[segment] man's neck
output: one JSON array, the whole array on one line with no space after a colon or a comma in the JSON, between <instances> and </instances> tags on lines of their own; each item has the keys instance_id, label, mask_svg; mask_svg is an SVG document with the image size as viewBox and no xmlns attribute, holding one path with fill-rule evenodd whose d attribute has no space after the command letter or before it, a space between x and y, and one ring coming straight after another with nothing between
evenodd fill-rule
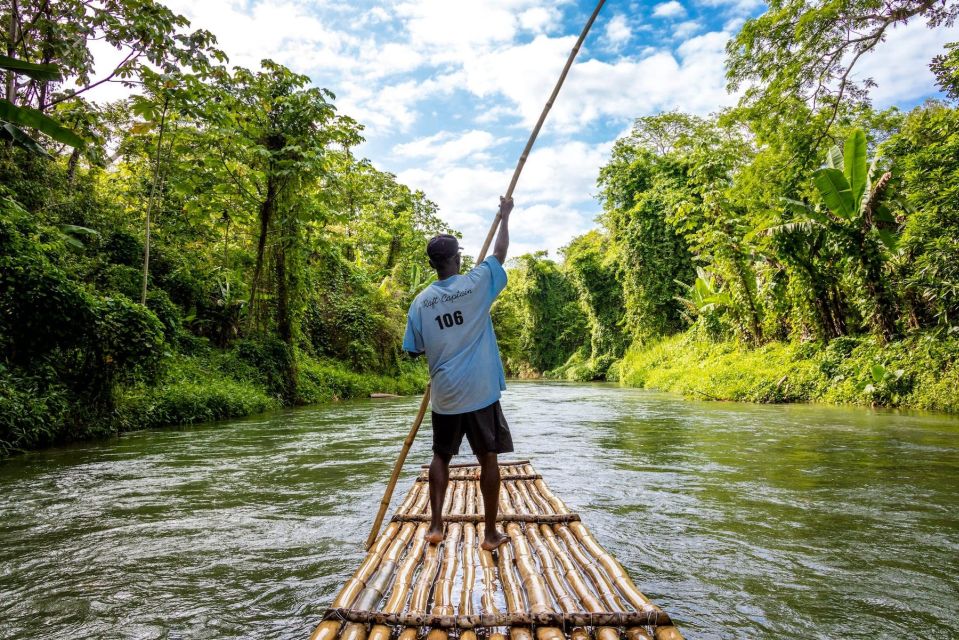
<instances>
[{"instance_id":1,"label":"man's neck","mask_svg":"<svg viewBox=\"0 0 959 640\"><path fill-rule=\"evenodd\" d=\"M438 280L444 280L454 275L458 275L458 271L454 267L449 269L437 270L437 274Z\"/></svg>"}]
</instances>

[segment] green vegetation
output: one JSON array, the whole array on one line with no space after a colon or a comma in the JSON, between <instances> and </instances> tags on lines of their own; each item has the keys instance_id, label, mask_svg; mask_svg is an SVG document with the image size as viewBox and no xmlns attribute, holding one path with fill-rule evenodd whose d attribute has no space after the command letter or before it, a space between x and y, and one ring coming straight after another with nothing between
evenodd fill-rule
<instances>
[{"instance_id":1,"label":"green vegetation","mask_svg":"<svg viewBox=\"0 0 959 640\"><path fill-rule=\"evenodd\" d=\"M705 118L676 112L638 118L630 134L618 141L598 180L603 210L601 228L571 241L558 264L539 254L524 257L507 292L519 300L501 312L500 325L533 337L533 342L509 353L506 364L515 372L578 380L609 379L632 385L676 391L700 398L767 402L818 401L959 410L959 367L959 110L951 102L931 101L908 111L873 109L868 98L869 83L854 83L853 65L881 41L889 27L918 18L933 26L955 20L959 4L907 3L897 7L849 0L826 7L800 0L771 4L765 15L747 22L728 47L728 76L731 87L746 87L738 106ZM577 294L579 319L567 300L533 300L523 275L535 269L553 272L551 287L561 290L564 278ZM958 100L956 42L930 64L947 99ZM570 357L554 368L529 355L559 345L553 337L541 347L537 335L551 336L564 328L584 328L561 344Z\"/></svg>"},{"instance_id":2,"label":"green vegetation","mask_svg":"<svg viewBox=\"0 0 959 640\"><path fill-rule=\"evenodd\" d=\"M278 64L265 60L260 69L227 68L211 33L186 31L187 22L155 1L103 3L71 2L15 4L0 11L8 56L0 57L4 80L0 109L0 358L0 456L65 440L103 436L130 429L233 417L291 405L384 392L414 393L426 383L425 367L402 358L399 349L408 304L430 273L423 250L426 238L445 229L432 202L350 152L361 140L362 126L336 110L332 94ZM117 68L95 79L88 42L104 39L129 54ZM101 81L120 78L136 91L130 98L106 105L88 104L82 95Z\"/></svg>"},{"instance_id":3,"label":"green vegetation","mask_svg":"<svg viewBox=\"0 0 959 640\"><path fill-rule=\"evenodd\" d=\"M257 70L228 66L213 37L154 1L69 2L12 4L0 11L2 94L0 98L0 456L69 439L103 436L127 429L221 418L379 391L413 393L426 380L424 365L401 358L400 343L407 305L432 275L422 250L425 239L445 229L432 202L351 152L362 140L362 126L336 109L332 93L268 59ZM728 46L729 83L744 90L738 107L707 117L670 113L640 118L600 171L601 227L570 242L558 263L539 253L514 260L509 288L493 310L506 365L514 375L548 375L579 380L612 379L708 397L772 401L815 400L958 409L956 345L959 316L959 111L952 102L931 101L908 112L874 110L852 69L896 24L919 19L932 26L953 23L959 10L957 2L885 4L853 0L824 5L788 0L747 23ZM930 62L946 100L959 100L958 43ZM134 94L110 105L89 104L85 92L107 81L125 81ZM106 41L124 53L116 67L95 78L89 42Z\"/></svg>"}]
</instances>

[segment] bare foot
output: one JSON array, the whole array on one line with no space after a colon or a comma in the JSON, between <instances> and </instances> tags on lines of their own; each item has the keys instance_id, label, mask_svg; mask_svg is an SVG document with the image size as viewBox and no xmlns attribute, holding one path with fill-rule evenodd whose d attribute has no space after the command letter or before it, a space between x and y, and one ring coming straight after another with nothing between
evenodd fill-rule
<instances>
[{"instance_id":1,"label":"bare foot","mask_svg":"<svg viewBox=\"0 0 959 640\"><path fill-rule=\"evenodd\" d=\"M433 527L426 533L425 538L428 543L432 545L436 545L442 542L444 535L443 530L441 525L439 528Z\"/></svg>"},{"instance_id":2,"label":"bare foot","mask_svg":"<svg viewBox=\"0 0 959 640\"><path fill-rule=\"evenodd\" d=\"M493 551L508 540L508 536L494 529L492 532L492 536L487 535L479 547L486 551Z\"/></svg>"}]
</instances>

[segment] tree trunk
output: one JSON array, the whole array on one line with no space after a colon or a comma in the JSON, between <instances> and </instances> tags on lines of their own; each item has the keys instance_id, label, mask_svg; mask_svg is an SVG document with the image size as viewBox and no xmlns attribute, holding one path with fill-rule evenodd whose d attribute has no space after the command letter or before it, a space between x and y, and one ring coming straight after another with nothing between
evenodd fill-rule
<instances>
[{"instance_id":1,"label":"tree trunk","mask_svg":"<svg viewBox=\"0 0 959 640\"><path fill-rule=\"evenodd\" d=\"M169 103L169 98L165 97L158 134L154 171L150 194L146 210L144 256L142 281L141 304L146 305L149 272L151 229L151 217L160 176L162 142L165 129L167 111Z\"/></svg>"},{"instance_id":2,"label":"tree trunk","mask_svg":"<svg viewBox=\"0 0 959 640\"><path fill-rule=\"evenodd\" d=\"M259 233L257 245L257 255L251 285L250 299L248 308L249 312L248 331L252 331L256 323L256 307L257 293L262 275L266 246L272 219L276 209L276 200L278 193L278 181L271 168L267 180L267 191L266 196L259 208Z\"/></svg>"},{"instance_id":3,"label":"tree trunk","mask_svg":"<svg viewBox=\"0 0 959 640\"><path fill-rule=\"evenodd\" d=\"M15 44L18 38L19 9L17 0L11 0L11 7L10 22L8 26L7 56L12 58L16 56L16 48ZM6 99L13 104L17 105L16 94L16 75L11 69L5 72L6 78Z\"/></svg>"},{"instance_id":4,"label":"tree trunk","mask_svg":"<svg viewBox=\"0 0 959 640\"><path fill-rule=\"evenodd\" d=\"M286 405L292 405L296 399L297 377L296 362L294 346L294 331L291 304L291 287L290 276L287 263L288 255L289 234L291 230L283 229L283 238L277 243L274 255L274 263L276 279L276 313L277 333L286 346L287 358L283 372L283 399Z\"/></svg>"}]
</instances>

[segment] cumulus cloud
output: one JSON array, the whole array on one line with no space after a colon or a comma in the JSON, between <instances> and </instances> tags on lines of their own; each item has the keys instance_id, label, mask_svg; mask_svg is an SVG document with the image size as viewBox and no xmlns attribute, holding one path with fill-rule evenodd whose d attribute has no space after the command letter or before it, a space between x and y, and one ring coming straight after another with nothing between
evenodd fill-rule
<instances>
[{"instance_id":1,"label":"cumulus cloud","mask_svg":"<svg viewBox=\"0 0 959 640\"><path fill-rule=\"evenodd\" d=\"M959 40L959 32L954 28L941 27L931 30L919 19L904 25L900 25L888 32L887 40L879 45L873 52L864 56L854 70L853 77L857 79L872 78L878 85L869 92L876 106L884 107L917 101L928 95L936 80L929 67L932 58L942 52L946 43Z\"/></svg>"},{"instance_id":2,"label":"cumulus cloud","mask_svg":"<svg viewBox=\"0 0 959 640\"><path fill-rule=\"evenodd\" d=\"M621 14L617 14L607 22L604 34L605 40L612 49L619 49L632 37L632 31L625 17Z\"/></svg>"},{"instance_id":3,"label":"cumulus cloud","mask_svg":"<svg viewBox=\"0 0 959 640\"><path fill-rule=\"evenodd\" d=\"M702 29L702 24L695 20L688 20L680 23L674 28L673 35L674 38L679 40L687 38L696 33Z\"/></svg>"},{"instance_id":4,"label":"cumulus cloud","mask_svg":"<svg viewBox=\"0 0 959 640\"><path fill-rule=\"evenodd\" d=\"M421 138L394 146L393 155L400 158L411 159L425 159L432 164L444 167L454 162L470 157L475 159L477 155L482 155L482 159L486 159L485 152L503 140L495 138L490 132L479 130L471 130L460 133L443 131L431 136Z\"/></svg>"},{"instance_id":5,"label":"cumulus cloud","mask_svg":"<svg viewBox=\"0 0 959 640\"><path fill-rule=\"evenodd\" d=\"M588 144L578 140L536 147L528 160L515 193L516 209L511 221L511 229L514 240L511 256L534 250L547 249L554 254L574 237L588 230L593 224L595 204L593 197L598 169L607 161L611 143ZM429 166L420 166L399 172L399 179L414 188L421 188L439 205L444 219L464 233L464 250L474 255L478 252L497 206L497 196L505 190L512 173L512 167L501 169L482 163L462 163L434 158ZM454 140L456 136L444 135L417 146L417 153L423 153Z\"/></svg>"},{"instance_id":6,"label":"cumulus cloud","mask_svg":"<svg viewBox=\"0 0 959 640\"><path fill-rule=\"evenodd\" d=\"M678 18L686 15L686 10L681 3L676 0L671 0L667 2L658 4L654 8L653 14L655 17L666 18Z\"/></svg>"}]
</instances>

